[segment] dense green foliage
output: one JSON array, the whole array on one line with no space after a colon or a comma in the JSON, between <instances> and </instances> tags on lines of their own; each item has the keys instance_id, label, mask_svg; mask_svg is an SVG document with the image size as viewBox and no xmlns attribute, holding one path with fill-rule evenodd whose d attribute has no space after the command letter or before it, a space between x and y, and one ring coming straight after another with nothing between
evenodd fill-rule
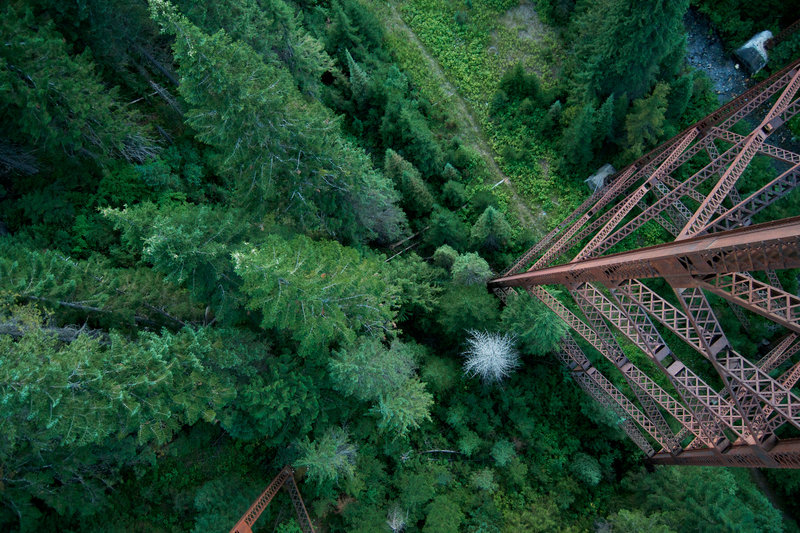
<instances>
[{"instance_id":1,"label":"dense green foliage","mask_svg":"<svg viewBox=\"0 0 800 533\"><path fill-rule=\"evenodd\" d=\"M549 531L782 531L791 527L742 471L640 468L642 456L620 429L620 419L582 394L552 357L567 326L531 298L511 296L504 306L484 285L586 193L580 180L603 161L628 162L716 105L707 77L685 66L682 18L689 2L536 0L531 39L522 39L513 18L534 8L513 0L409 0L388 4L355 0L90 0L71 2L13 0L0 9L0 350L0 531L225 531L282 467L294 465L310 513L324 532L422 531L426 533ZM740 18L728 39L750 31L764 9L748 10L743 1L695 2L713 21ZM277 496L256 529L298 532L286 495ZM471 107L459 107L431 69L427 49ZM796 478L769 474L783 496L792 496ZM740 182L747 193L767 170L756 165ZM500 169L494 169L475 141L485 135ZM501 170L521 193L520 199L493 180ZM406 20L425 48L398 33ZM772 14L769 24L784 23L785 14ZM478 118L465 123L464 110Z\"/></svg>"}]
</instances>

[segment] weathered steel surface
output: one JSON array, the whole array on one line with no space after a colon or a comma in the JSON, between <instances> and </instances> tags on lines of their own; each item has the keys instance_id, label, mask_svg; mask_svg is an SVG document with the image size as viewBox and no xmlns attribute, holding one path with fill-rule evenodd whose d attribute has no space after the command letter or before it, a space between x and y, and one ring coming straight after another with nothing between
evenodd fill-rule
<instances>
[{"instance_id":1,"label":"weathered steel surface","mask_svg":"<svg viewBox=\"0 0 800 533\"><path fill-rule=\"evenodd\" d=\"M777 378L769 374L800 352L800 297L785 290L775 270L800 268L800 216L754 225L752 220L793 192L800 184L800 154L766 142L770 136L800 110L800 59L790 65L617 173L566 219L510 267L503 276L489 282L490 289L503 297L518 286L543 302L617 369L632 395L631 399L597 370L571 337L564 341L560 355L575 381L591 396L626 420L622 427L641 450L656 463L788 468L800 468L800 440L778 441L776 431L786 423L800 429L800 398L791 390L800 380L800 363L796 363ZM735 351L717 316L719 302L730 304L740 322L750 327L747 311L773 322L768 331L784 328L790 331L757 363ZM737 183L755 157L769 157L786 170L753 192L751 183L737 189ZM666 378L666 390L631 361L616 340L620 334L640 350ZM636 231L647 223L660 225L669 237L663 244L636 249ZM679 359L668 343L676 340L687 343L709 363L702 369L692 369ZM730 129L744 119L753 126L745 136ZM563 297L555 297L544 285L564 285ZM624 241L629 251L608 255L610 250ZM564 297L572 299L580 311L571 310ZM662 450L654 454L654 443Z\"/></svg>"},{"instance_id":2,"label":"weathered steel surface","mask_svg":"<svg viewBox=\"0 0 800 533\"><path fill-rule=\"evenodd\" d=\"M252 527L281 488L286 488L296 511L298 522L304 533L314 533L313 526L295 481L293 469L287 465L281 470L230 531L230 533L252 533Z\"/></svg>"}]
</instances>

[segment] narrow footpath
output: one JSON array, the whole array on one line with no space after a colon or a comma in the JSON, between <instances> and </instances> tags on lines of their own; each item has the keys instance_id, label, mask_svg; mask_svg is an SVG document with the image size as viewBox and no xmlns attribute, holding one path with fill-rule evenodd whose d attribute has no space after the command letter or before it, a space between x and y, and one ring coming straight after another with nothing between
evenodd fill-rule
<instances>
[{"instance_id":1,"label":"narrow footpath","mask_svg":"<svg viewBox=\"0 0 800 533\"><path fill-rule=\"evenodd\" d=\"M404 21L394 5L390 5L392 19L385 22L391 30L405 35L407 41L416 45L427 64L428 70L442 89L450 98L450 102L454 107L455 117L459 130L468 134L466 138L487 164L487 168L496 183L501 181L506 185L523 227L537 229L539 225L534 215L525 201L519 194L512 181L501 171L494 158L489 144L484 135L479 122L468 103L461 97L456 88L447 78L445 73L437 61L429 52L413 31Z\"/></svg>"}]
</instances>

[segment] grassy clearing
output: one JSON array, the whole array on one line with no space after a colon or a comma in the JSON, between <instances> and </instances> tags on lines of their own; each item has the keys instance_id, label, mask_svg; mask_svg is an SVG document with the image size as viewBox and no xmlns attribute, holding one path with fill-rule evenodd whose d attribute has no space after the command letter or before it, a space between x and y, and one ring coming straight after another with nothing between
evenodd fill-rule
<instances>
[{"instance_id":1,"label":"grassy clearing","mask_svg":"<svg viewBox=\"0 0 800 533\"><path fill-rule=\"evenodd\" d=\"M432 102L453 105L453 91L457 91L468 104L479 125L460 124L467 144L481 145L476 138L485 138L500 171L508 177L533 213L537 226L551 226L570 211L587 193L578 182L561 178L552 171L557 156L551 141L533 136L530 129L521 124L512 128L494 123L490 117L490 106L504 72L518 62L539 75L546 90L553 89L560 74L564 48L554 31L540 22L532 6L513 0L475 0L470 3L453 3L442 0L407 0L379 6L384 18L398 12L438 65L449 82L444 88L430 73L430 66L417 46L402 31L389 32L390 44L403 68L408 71L424 95Z\"/></svg>"}]
</instances>

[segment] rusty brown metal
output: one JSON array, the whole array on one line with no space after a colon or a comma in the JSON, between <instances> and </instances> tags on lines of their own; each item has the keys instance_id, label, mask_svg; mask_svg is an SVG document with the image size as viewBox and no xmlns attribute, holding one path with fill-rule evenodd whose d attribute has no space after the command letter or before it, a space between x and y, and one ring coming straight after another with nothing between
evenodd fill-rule
<instances>
[{"instance_id":1,"label":"rusty brown metal","mask_svg":"<svg viewBox=\"0 0 800 533\"><path fill-rule=\"evenodd\" d=\"M781 341L760 360L755 364L765 372L769 372L778 367L800 349L800 342L794 343L799 335L792 333L783 338Z\"/></svg>"},{"instance_id":2,"label":"rusty brown metal","mask_svg":"<svg viewBox=\"0 0 800 533\"><path fill-rule=\"evenodd\" d=\"M588 282L599 282L612 287L622 281L632 279L663 278L678 286L719 285L724 281L706 281L704 276L728 275L732 272L744 272L771 269L800 268L800 216L787 219L750 226L631 251L574 262L495 279L489 282L489 287L525 287L533 285L560 284L571 286Z\"/></svg>"},{"instance_id":3,"label":"rusty brown metal","mask_svg":"<svg viewBox=\"0 0 800 533\"><path fill-rule=\"evenodd\" d=\"M252 527L281 488L285 488L289 494L296 511L298 522L304 533L314 533L313 526L298 488L294 479L294 470L288 465L281 470L254 502L230 531L230 533L252 533Z\"/></svg>"},{"instance_id":4,"label":"rusty brown metal","mask_svg":"<svg viewBox=\"0 0 800 533\"><path fill-rule=\"evenodd\" d=\"M677 457L666 453L658 453L650 459L653 464L706 466L718 466L752 468L800 468L800 439L787 439L779 442L767 451L763 447L747 445L734 445L726 453L720 454L712 449L687 449Z\"/></svg>"},{"instance_id":5,"label":"rusty brown metal","mask_svg":"<svg viewBox=\"0 0 800 533\"><path fill-rule=\"evenodd\" d=\"M800 429L800 397L791 390L800 380L800 362L776 378L768 375L800 350L800 297L785 291L776 270L800 268L800 216L753 225L753 219L800 186L800 154L767 142L769 136L800 111L800 59L620 171L500 277L489 282L489 289L504 297L517 286L540 300L618 370L632 399L597 370L573 340L566 341L561 356L574 380L593 398L632 423L624 430L647 456L655 443L661 448L652 461L664 464L702 464L800 468L800 441L779 441L776 432L786 424ZM731 343L714 311L720 300L731 306L742 324L768 319L770 335L781 327L791 331L756 363L739 353ZM752 160L769 156L783 172L753 191L750 182L740 190L736 185ZM619 331L667 377L667 391L631 361L616 340ZM667 242L643 248L635 248L636 231L650 221L666 229ZM693 370L667 344L678 338L703 356L705 365ZM743 135L730 129L747 117L745 124L758 124ZM560 285L566 288L558 297L544 286ZM607 254L624 240L629 251ZM573 311L561 300L573 300L581 311ZM744 311L759 315L751 320Z\"/></svg>"},{"instance_id":6,"label":"rusty brown metal","mask_svg":"<svg viewBox=\"0 0 800 533\"><path fill-rule=\"evenodd\" d=\"M800 28L800 18L785 28L775 36L767 41L765 45L767 49L771 49L778 45Z\"/></svg>"},{"instance_id":7,"label":"rusty brown metal","mask_svg":"<svg viewBox=\"0 0 800 533\"><path fill-rule=\"evenodd\" d=\"M609 178L606 185L597 191L543 239L538 242L505 272L505 276L521 272L566 229L574 235L564 246L564 252L606 223L611 215L607 212L603 215L602 210L638 181L650 175L670 153L670 149L694 130L701 132L696 143L683 152L662 178L670 187L675 188L677 182L669 175L676 169L710 146L715 137L727 135L726 130L742 119L750 115L789 83L793 70L800 67L799 58L769 78L756 85L669 140L663 143L630 165ZM780 116L784 122L800 110L800 102L794 101ZM693 188L696 183L691 187L684 188L684 192L701 203L705 197ZM588 219L577 220L589 210L593 210ZM601 221L587 222L594 216L606 217Z\"/></svg>"}]
</instances>

